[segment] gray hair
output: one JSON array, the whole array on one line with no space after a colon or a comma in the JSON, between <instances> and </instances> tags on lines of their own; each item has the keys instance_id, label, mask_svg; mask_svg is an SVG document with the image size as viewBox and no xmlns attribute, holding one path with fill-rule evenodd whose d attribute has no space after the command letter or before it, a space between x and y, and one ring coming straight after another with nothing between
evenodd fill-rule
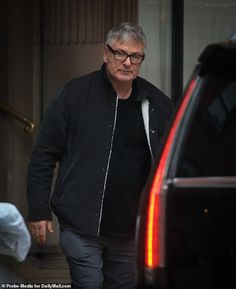
<instances>
[{"instance_id":1,"label":"gray hair","mask_svg":"<svg viewBox=\"0 0 236 289\"><path fill-rule=\"evenodd\" d=\"M106 39L105 44L111 45L114 40L117 40L124 41L128 39L130 39L143 43L144 47L146 47L146 36L142 28L136 24L128 23L122 23L112 27L109 31Z\"/></svg>"}]
</instances>

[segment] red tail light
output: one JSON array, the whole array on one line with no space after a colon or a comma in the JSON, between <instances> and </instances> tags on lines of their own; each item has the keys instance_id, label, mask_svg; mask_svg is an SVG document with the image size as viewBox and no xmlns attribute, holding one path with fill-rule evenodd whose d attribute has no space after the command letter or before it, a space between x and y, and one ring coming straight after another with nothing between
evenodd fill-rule
<instances>
[{"instance_id":1,"label":"red tail light","mask_svg":"<svg viewBox=\"0 0 236 289\"><path fill-rule=\"evenodd\" d=\"M155 174L151 188L147 214L146 244L145 245L145 266L151 269L162 266L164 261L164 254L161 250L160 229L160 194L162 187L166 171L166 168L174 138L178 127L179 123L183 117L184 112L190 100L190 97L196 85L196 81L197 80L193 79L184 97L174 120L172 128L171 128L165 145L161 156L160 161Z\"/></svg>"}]
</instances>

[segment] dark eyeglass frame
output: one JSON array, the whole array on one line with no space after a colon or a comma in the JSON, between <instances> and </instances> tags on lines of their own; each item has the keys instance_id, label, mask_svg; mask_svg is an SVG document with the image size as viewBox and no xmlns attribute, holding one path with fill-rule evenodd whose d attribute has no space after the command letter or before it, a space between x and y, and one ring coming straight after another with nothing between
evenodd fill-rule
<instances>
[{"instance_id":1,"label":"dark eyeglass frame","mask_svg":"<svg viewBox=\"0 0 236 289\"><path fill-rule=\"evenodd\" d=\"M145 57L145 53L144 55L134 54L128 54L127 52L119 50L114 50L110 45L106 44L106 45L111 53L113 53L114 59L118 61L125 62L128 57L130 58L130 62L135 65L140 65L143 61Z\"/></svg>"}]
</instances>

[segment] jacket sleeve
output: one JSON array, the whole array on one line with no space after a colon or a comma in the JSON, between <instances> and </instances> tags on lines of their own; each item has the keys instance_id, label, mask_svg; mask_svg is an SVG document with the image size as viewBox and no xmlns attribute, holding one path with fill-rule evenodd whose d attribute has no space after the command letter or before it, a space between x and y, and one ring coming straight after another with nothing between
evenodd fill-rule
<instances>
[{"instance_id":1,"label":"jacket sleeve","mask_svg":"<svg viewBox=\"0 0 236 289\"><path fill-rule=\"evenodd\" d=\"M54 171L57 162L58 162L62 159L66 149L68 136L69 122L68 118L69 118L66 90L66 88L63 88L50 104L40 128L39 134L35 145L33 149L27 172L27 189L28 211L28 221L51 220L52 218L50 203L51 190Z\"/></svg>"}]
</instances>

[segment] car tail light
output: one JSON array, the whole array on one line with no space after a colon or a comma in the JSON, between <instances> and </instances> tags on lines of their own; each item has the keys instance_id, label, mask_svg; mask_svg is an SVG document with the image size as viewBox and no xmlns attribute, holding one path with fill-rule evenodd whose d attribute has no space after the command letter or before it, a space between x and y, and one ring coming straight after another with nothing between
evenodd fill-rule
<instances>
[{"instance_id":1,"label":"car tail light","mask_svg":"<svg viewBox=\"0 0 236 289\"><path fill-rule=\"evenodd\" d=\"M164 253L161 249L161 241L160 234L161 230L160 223L160 194L162 187L164 178L166 173L166 169L170 153L174 138L176 134L177 129L180 122L183 117L184 112L190 100L190 97L196 85L196 79L193 79L190 84L184 96L174 120L171 128L159 162L157 169L155 173L151 187L148 206L147 217L146 239L145 250L145 266L151 269L158 267L162 267L164 264Z\"/></svg>"}]
</instances>

